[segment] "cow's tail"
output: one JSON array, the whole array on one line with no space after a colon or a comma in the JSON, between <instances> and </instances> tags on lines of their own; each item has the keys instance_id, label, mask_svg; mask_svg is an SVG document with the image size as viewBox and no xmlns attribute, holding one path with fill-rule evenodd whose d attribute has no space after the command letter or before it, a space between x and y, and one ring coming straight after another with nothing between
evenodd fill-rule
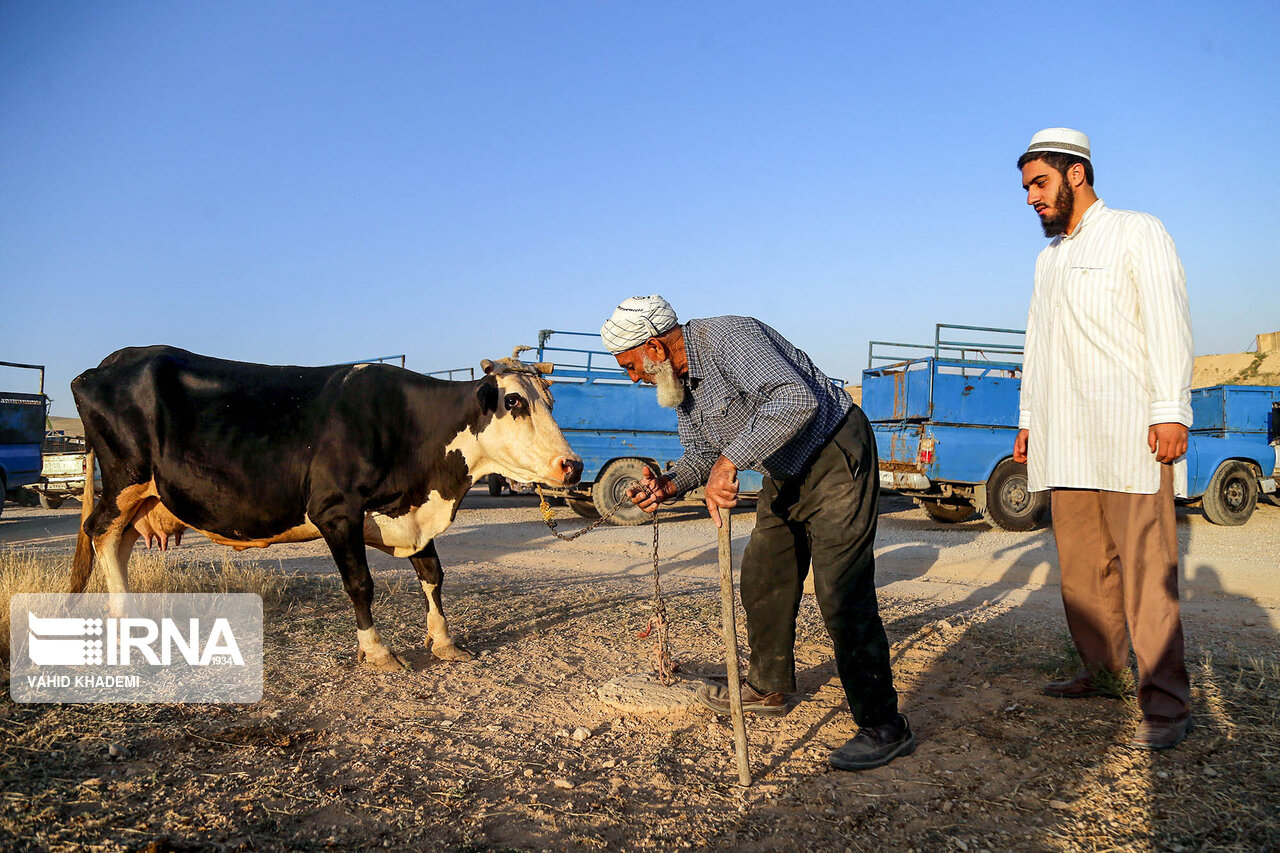
<instances>
[{"instance_id":1,"label":"cow's tail","mask_svg":"<svg viewBox=\"0 0 1280 853\"><path fill-rule=\"evenodd\" d=\"M94 452L91 448L85 456L85 484L82 501L80 524L70 580L70 592L74 594L83 592L88 583L93 566L94 556L91 540L85 529L86 522L93 507L95 458Z\"/></svg>"}]
</instances>

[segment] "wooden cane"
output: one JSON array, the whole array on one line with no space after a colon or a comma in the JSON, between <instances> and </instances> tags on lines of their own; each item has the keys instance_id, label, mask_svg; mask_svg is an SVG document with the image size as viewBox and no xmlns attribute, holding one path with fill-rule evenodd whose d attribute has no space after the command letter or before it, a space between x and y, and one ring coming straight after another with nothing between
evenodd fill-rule
<instances>
[{"instance_id":1,"label":"wooden cane","mask_svg":"<svg viewBox=\"0 0 1280 853\"><path fill-rule=\"evenodd\" d=\"M742 705L736 627L735 601L732 570L731 535L731 516L727 507L720 510L722 522L719 532L719 563L722 604L722 624L726 649L726 664L731 715L734 733L736 760L740 785L747 787L751 782L745 721Z\"/></svg>"}]
</instances>

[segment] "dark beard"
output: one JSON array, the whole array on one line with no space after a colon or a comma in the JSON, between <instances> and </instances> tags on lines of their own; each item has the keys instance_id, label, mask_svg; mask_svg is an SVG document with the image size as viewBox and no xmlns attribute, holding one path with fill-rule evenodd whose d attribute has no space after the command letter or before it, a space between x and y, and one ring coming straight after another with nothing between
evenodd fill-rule
<instances>
[{"instance_id":1,"label":"dark beard","mask_svg":"<svg viewBox=\"0 0 1280 853\"><path fill-rule=\"evenodd\" d=\"M1074 195L1064 179L1054 202L1054 207L1056 214L1041 220L1044 235L1050 238L1066 234L1068 225L1074 211Z\"/></svg>"}]
</instances>

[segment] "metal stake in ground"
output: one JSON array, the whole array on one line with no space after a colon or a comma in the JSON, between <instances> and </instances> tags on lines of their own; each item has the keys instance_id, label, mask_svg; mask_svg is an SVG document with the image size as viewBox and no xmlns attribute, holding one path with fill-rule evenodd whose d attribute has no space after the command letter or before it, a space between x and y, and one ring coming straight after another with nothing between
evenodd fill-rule
<instances>
[{"instance_id":1,"label":"metal stake in ground","mask_svg":"<svg viewBox=\"0 0 1280 853\"><path fill-rule=\"evenodd\" d=\"M744 715L742 705L736 627L735 601L732 568L730 511L726 508L721 510L722 525L719 529L719 564L722 606L722 624L726 649L726 664L731 716L734 732L736 761L740 786L749 786L751 782Z\"/></svg>"}]
</instances>

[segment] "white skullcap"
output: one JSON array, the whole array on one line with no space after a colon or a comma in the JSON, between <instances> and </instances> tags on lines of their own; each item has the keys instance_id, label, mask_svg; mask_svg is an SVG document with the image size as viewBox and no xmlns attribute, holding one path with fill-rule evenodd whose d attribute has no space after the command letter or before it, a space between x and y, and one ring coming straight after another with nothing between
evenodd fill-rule
<instances>
[{"instance_id":1,"label":"white skullcap","mask_svg":"<svg viewBox=\"0 0 1280 853\"><path fill-rule=\"evenodd\" d=\"M1077 130L1061 127L1044 129L1038 132L1033 136L1028 146L1026 153L1041 152L1058 152L1078 156L1091 161L1090 141L1087 135Z\"/></svg>"},{"instance_id":2,"label":"white skullcap","mask_svg":"<svg viewBox=\"0 0 1280 853\"><path fill-rule=\"evenodd\" d=\"M677 316L671 305L660 295L630 297L622 302L601 329L601 338L607 350L616 355L645 343L649 338L662 336L678 324Z\"/></svg>"}]
</instances>

